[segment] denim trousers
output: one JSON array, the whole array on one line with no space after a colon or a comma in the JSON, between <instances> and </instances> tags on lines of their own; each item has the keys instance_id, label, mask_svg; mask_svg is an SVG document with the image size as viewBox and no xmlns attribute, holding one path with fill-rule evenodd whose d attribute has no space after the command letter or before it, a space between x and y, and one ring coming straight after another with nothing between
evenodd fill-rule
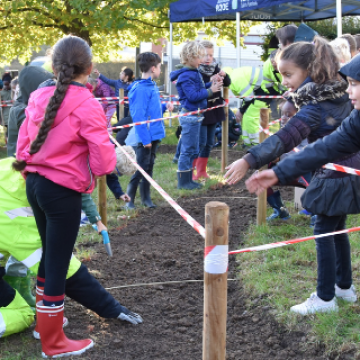
<instances>
[{"instance_id":1,"label":"denim trousers","mask_svg":"<svg viewBox=\"0 0 360 360\"><path fill-rule=\"evenodd\" d=\"M335 295L335 284L344 289L348 289L352 286L351 252L348 235L345 233L316 239L317 263L318 271L317 278L317 294L323 301L329 301L333 299ZM340 216L333 216L329 217L325 215L317 215L314 231L315 235L327 233L345 229L346 215Z\"/></svg>"},{"instance_id":2,"label":"denim trousers","mask_svg":"<svg viewBox=\"0 0 360 360\"><path fill-rule=\"evenodd\" d=\"M51 297L61 297L65 292L65 286L66 276L80 224L82 199L81 198L81 193L57 184L36 173L29 173L26 180L26 191L28 200L33 210L36 223L42 243L42 255L38 270L38 277L46 279L45 284L44 295Z\"/></svg>"},{"instance_id":3,"label":"denim trousers","mask_svg":"<svg viewBox=\"0 0 360 360\"><path fill-rule=\"evenodd\" d=\"M153 167L155 162L157 148L161 141L157 140L152 142L152 148L145 148L142 143L138 143L135 149L136 156L136 160L139 166L141 166L145 172L149 174L152 178L153 171ZM137 187L140 181L147 182L147 181L138 169L130 180L129 184L133 185L133 186Z\"/></svg>"},{"instance_id":4,"label":"denim trousers","mask_svg":"<svg viewBox=\"0 0 360 360\"><path fill-rule=\"evenodd\" d=\"M199 140L199 149L200 147L199 157L206 158L208 158L210 154L212 148L214 144L215 135L216 127L216 122L215 124L207 125L201 125L200 129Z\"/></svg>"},{"instance_id":5,"label":"denim trousers","mask_svg":"<svg viewBox=\"0 0 360 360\"><path fill-rule=\"evenodd\" d=\"M199 153L199 137L201 122L204 117L192 115L190 116L181 116L179 119L181 127L182 125L181 140L181 146L179 159L178 164L178 171L186 171L192 169L193 160L197 158Z\"/></svg>"},{"instance_id":6,"label":"denim trousers","mask_svg":"<svg viewBox=\"0 0 360 360\"><path fill-rule=\"evenodd\" d=\"M106 175L106 182L108 187L113 194L116 199L119 199L124 193L121 187L118 177L118 175L114 173L113 173Z\"/></svg>"},{"instance_id":7,"label":"denim trousers","mask_svg":"<svg viewBox=\"0 0 360 360\"><path fill-rule=\"evenodd\" d=\"M181 144L181 136L178 142L176 152L174 158L175 159L177 159L178 160L180 156Z\"/></svg>"}]
</instances>

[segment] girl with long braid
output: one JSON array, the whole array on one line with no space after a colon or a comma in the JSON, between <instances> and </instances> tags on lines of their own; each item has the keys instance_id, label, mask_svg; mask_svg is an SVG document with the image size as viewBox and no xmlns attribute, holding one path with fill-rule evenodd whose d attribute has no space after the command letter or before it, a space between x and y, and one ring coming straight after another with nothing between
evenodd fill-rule
<instances>
[{"instance_id":1,"label":"girl with long braid","mask_svg":"<svg viewBox=\"0 0 360 360\"><path fill-rule=\"evenodd\" d=\"M52 66L57 79L56 84L52 81L43 83L31 96L26 111L26 118L20 129L17 147L17 160L12 164L15 170L22 171L26 180L26 188L28 200L33 210L38 230L41 238L43 251L38 271L37 280L36 301L37 327L41 338L43 357L60 357L80 354L93 346L92 339L76 341L68 340L63 331L64 296L66 275L79 228L81 209L81 193L91 193L95 185L95 178L112 172L116 163L116 155L108 137L105 115L101 106L85 86L92 69L92 56L90 48L83 39L73 36L69 36L58 41L53 50L52 59Z\"/></svg>"}]
</instances>

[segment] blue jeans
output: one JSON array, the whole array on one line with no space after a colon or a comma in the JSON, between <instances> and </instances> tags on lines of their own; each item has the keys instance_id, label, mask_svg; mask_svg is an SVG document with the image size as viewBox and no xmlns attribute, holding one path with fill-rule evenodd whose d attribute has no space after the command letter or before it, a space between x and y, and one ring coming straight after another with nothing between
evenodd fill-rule
<instances>
[{"instance_id":1,"label":"blue jeans","mask_svg":"<svg viewBox=\"0 0 360 360\"><path fill-rule=\"evenodd\" d=\"M142 143L138 143L137 147L135 149L136 156L136 160L139 166L147 173L152 177L154 164L155 163L156 153L158 147L160 143L160 140L152 141L152 148L145 148ZM137 187L140 181L147 182L147 181L138 169L131 178L129 184L130 185Z\"/></svg>"},{"instance_id":2,"label":"blue jeans","mask_svg":"<svg viewBox=\"0 0 360 360\"><path fill-rule=\"evenodd\" d=\"M190 115L192 116L183 116L179 118L182 127L181 138L181 146L179 159L178 164L178 171L186 171L192 169L193 160L197 158L199 153L199 135L201 123L203 116Z\"/></svg>"},{"instance_id":3,"label":"blue jeans","mask_svg":"<svg viewBox=\"0 0 360 360\"><path fill-rule=\"evenodd\" d=\"M335 295L335 291L334 287L336 283L341 289L348 289L352 286L351 251L347 233L316 239L317 260L318 274L317 293L320 298L325 301L329 301L333 299ZM317 215L314 231L315 235L327 233L345 229L346 215L329 217L324 215Z\"/></svg>"},{"instance_id":4,"label":"blue jeans","mask_svg":"<svg viewBox=\"0 0 360 360\"><path fill-rule=\"evenodd\" d=\"M181 136L180 138L177 145L176 153L174 157L174 159L178 160L180 156L181 144Z\"/></svg>"},{"instance_id":5,"label":"blue jeans","mask_svg":"<svg viewBox=\"0 0 360 360\"><path fill-rule=\"evenodd\" d=\"M118 175L114 173L113 173L106 175L106 182L108 187L111 191L117 200L118 199L119 199L124 193L121 187L120 183L118 179Z\"/></svg>"},{"instance_id":6,"label":"blue jeans","mask_svg":"<svg viewBox=\"0 0 360 360\"><path fill-rule=\"evenodd\" d=\"M210 154L210 152L214 144L215 133L216 127L216 122L215 124L207 125L201 125L200 129L199 142L200 151L199 153L199 157L208 158Z\"/></svg>"}]
</instances>

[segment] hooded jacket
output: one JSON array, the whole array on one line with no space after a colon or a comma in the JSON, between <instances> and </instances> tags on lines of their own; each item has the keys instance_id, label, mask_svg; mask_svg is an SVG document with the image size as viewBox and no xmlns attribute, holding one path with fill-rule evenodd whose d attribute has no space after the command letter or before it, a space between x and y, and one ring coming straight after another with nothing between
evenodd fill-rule
<instances>
[{"instance_id":1,"label":"hooded jacket","mask_svg":"<svg viewBox=\"0 0 360 360\"><path fill-rule=\"evenodd\" d=\"M159 92L155 82L150 77L147 79L143 79L135 80L129 87L128 95L129 99L130 112L134 123L154 119L162 118L162 110ZM160 140L165 137L165 130L163 121L160 121L151 123L135 126L136 140L144 145L150 144L153 141Z\"/></svg>"},{"instance_id":2,"label":"hooded jacket","mask_svg":"<svg viewBox=\"0 0 360 360\"><path fill-rule=\"evenodd\" d=\"M48 72L41 67L35 66L27 66L20 72L19 77L20 95L15 102L13 107L11 107L9 116L8 133L8 137L7 152L8 156L14 156L16 152L16 145L18 137L18 133L21 125L25 118L25 109L27 106L29 98L31 93L36 90L41 83L45 81L54 77L54 75Z\"/></svg>"},{"instance_id":3,"label":"hooded jacket","mask_svg":"<svg viewBox=\"0 0 360 360\"><path fill-rule=\"evenodd\" d=\"M178 93L180 102L182 107L186 109L185 111L195 111L199 109L203 109L207 108L207 99L213 95L213 93L210 88L211 84L210 82L205 84L202 76L197 68L192 68L185 66L184 68L171 72L170 76L172 81L177 81L176 86Z\"/></svg>"},{"instance_id":4,"label":"hooded jacket","mask_svg":"<svg viewBox=\"0 0 360 360\"><path fill-rule=\"evenodd\" d=\"M221 122L225 120L225 113L224 108L218 108L204 113L204 118L201 125L210 125L218 123L216 122ZM207 99L207 106L208 108L217 106L223 104L224 100L221 95L221 91L215 92L212 96ZM204 65L200 65L199 70L202 76L205 83L209 83L212 76L219 73L221 70L217 64L215 64L214 69L212 73L208 72L206 73L202 71ZM224 87L228 87L231 83L230 77L227 73L223 80Z\"/></svg>"},{"instance_id":5,"label":"hooded jacket","mask_svg":"<svg viewBox=\"0 0 360 360\"><path fill-rule=\"evenodd\" d=\"M301 143L303 139L307 138L309 143L334 131L351 112L351 104L345 91L348 84L344 81L334 81L319 85L314 83L309 76L292 96L295 104L300 109L289 121L283 128L260 144L250 149L244 158L249 164L251 168L258 169L284 154L292 150Z\"/></svg>"},{"instance_id":6,"label":"hooded jacket","mask_svg":"<svg viewBox=\"0 0 360 360\"><path fill-rule=\"evenodd\" d=\"M41 123L44 119L45 110L54 91L56 86L48 86L40 88L31 94L28 106L25 111L26 118L20 129L17 147L17 159L26 161L27 165L24 172L25 177L27 172L34 172L39 174L59 185L81 192L91 193L95 186L94 175L101 176L112 172L116 164L116 157L114 146L110 143L106 127L106 120L102 107L85 86L71 84L59 109L52 127L46 139L39 152L31 155L29 153L31 143L36 137Z\"/></svg>"}]
</instances>

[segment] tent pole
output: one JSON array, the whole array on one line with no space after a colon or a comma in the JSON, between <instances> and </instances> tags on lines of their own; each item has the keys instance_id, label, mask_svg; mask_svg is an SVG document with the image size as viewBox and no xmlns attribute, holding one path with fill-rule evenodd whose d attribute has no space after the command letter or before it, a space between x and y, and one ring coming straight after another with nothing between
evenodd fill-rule
<instances>
[{"instance_id":1,"label":"tent pole","mask_svg":"<svg viewBox=\"0 0 360 360\"><path fill-rule=\"evenodd\" d=\"M337 37L342 36L342 7L341 0L336 0L336 9L337 27Z\"/></svg>"},{"instance_id":2,"label":"tent pole","mask_svg":"<svg viewBox=\"0 0 360 360\"><path fill-rule=\"evenodd\" d=\"M169 87L168 91L169 95L171 95L171 90L172 86L170 76L172 69L172 60L173 46L172 48L173 42L173 25L170 21L170 45L168 55L168 79ZM169 119L169 127L172 127L172 119ZM172 101L171 97L169 99L169 101ZM171 117L171 112L170 115Z\"/></svg>"},{"instance_id":3,"label":"tent pole","mask_svg":"<svg viewBox=\"0 0 360 360\"><path fill-rule=\"evenodd\" d=\"M240 59L241 55L240 50L240 38L241 34L240 25L240 12L236 12L236 51L236 60L237 68L241 67L240 66Z\"/></svg>"}]
</instances>

